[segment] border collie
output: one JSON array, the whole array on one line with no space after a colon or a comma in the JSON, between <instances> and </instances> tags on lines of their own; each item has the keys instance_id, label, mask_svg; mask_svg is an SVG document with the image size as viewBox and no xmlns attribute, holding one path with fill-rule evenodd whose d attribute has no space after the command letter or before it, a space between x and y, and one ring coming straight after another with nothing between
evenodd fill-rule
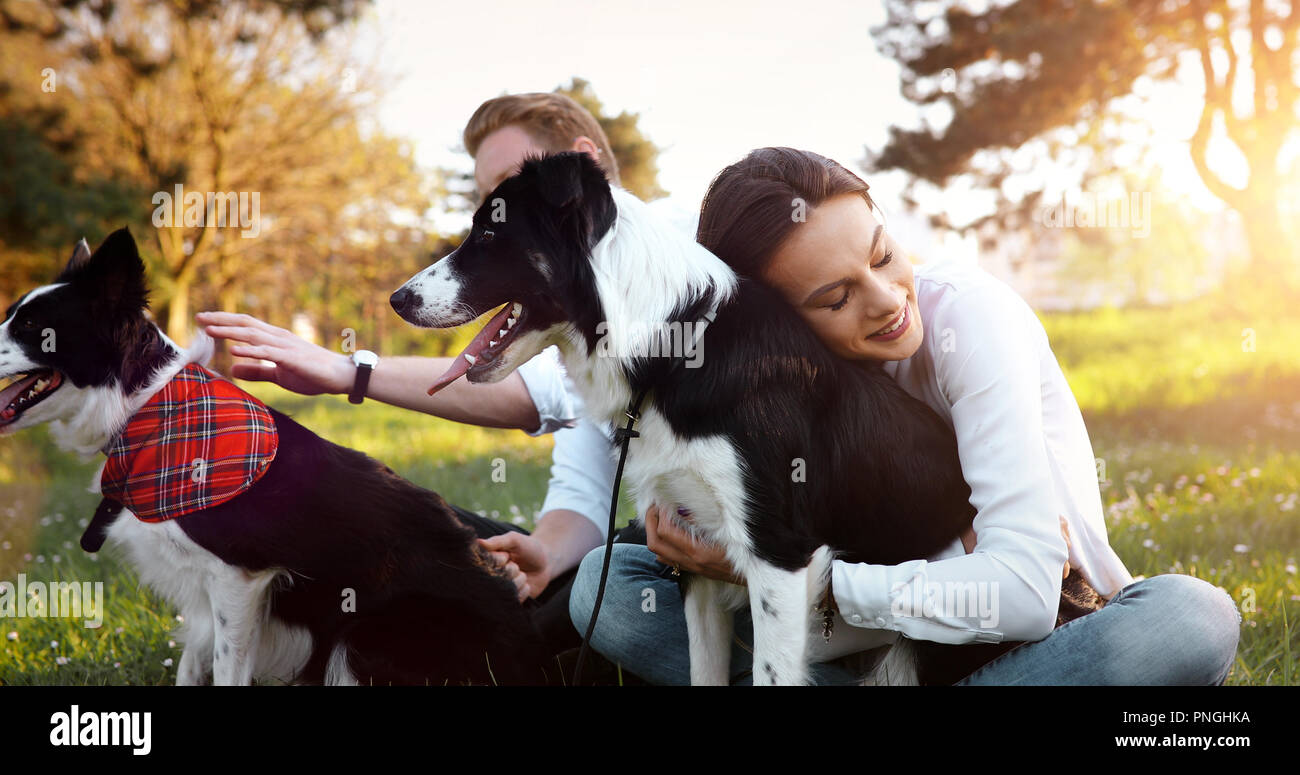
<instances>
[{"instance_id":1,"label":"border collie","mask_svg":"<svg viewBox=\"0 0 1300 775\"><path fill-rule=\"evenodd\" d=\"M487 197L462 245L400 287L390 301L402 318L421 327L461 325L505 304L429 392L465 374L473 382L498 381L549 345L557 345L591 419L620 426L633 396L648 391L625 471L641 514L651 502L688 508L696 536L720 546L748 589L692 575L684 583L692 684L726 683L733 611L748 601L754 621L754 683L801 684L807 680L807 642L815 626L813 610L827 588L831 560L892 564L930 555L951 544L974 519L952 432L937 414L902 390L878 364L854 363L835 357L774 290L737 276L725 263L694 241L658 220L636 196L610 184L586 154L569 152L527 161ZM909 648L891 648L876 670L876 682L953 683L1016 643L955 646L908 641ZM1096 608L1095 602L1081 610L1063 601L1063 616ZM791 475L797 465L807 480Z\"/></svg>"},{"instance_id":2,"label":"border collie","mask_svg":"<svg viewBox=\"0 0 1300 775\"><path fill-rule=\"evenodd\" d=\"M373 458L322 439L283 414L270 409L279 447L254 484L226 501L160 521L149 521L106 498L82 542L87 550L97 550L105 538L124 547L142 579L180 609L184 650L178 668L177 684L247 684L262 677L298 683L354 684L543 683L547 655L526 609L517 602L514 588L478 546L473 534L439 495L406 481ZM212 355L212 340L202 335L188 351L171 342L148 318L144 268L131 235L124 229L111 234L92 255L83 240L56 282L25 294L9 308L0 327L0 373L8 384L0 392L0 434L48 422L58 447L88 457L111 446L136 414L179 374L203 374L188 364L202 364ZM106 468L101 467L92 488L98 492Z\"/></svg>"}]
</instances>

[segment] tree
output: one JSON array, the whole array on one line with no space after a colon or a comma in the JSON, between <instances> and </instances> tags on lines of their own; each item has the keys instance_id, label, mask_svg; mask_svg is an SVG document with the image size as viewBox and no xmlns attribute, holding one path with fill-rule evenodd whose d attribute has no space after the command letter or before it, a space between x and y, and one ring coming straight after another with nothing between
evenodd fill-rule
<instances>
[{"instance_id":1,"label":"tree","mask_svg":"<svg viewBox=\"0 0 1300 775\"><path fill-rule=\"evenodd\" d=\"M57 63L63 112L78 126L77 165L87 175L127 182L150 195L135 201L136 216L153 224L152 276L168 334L182 341L192 326L190 301L247 309L259 307L282 320L296 283L315 276L321 257L347 255L366 263L392 265L390 253L413 250L424 241L421 216L428 206L428 191L407 144L385 136L366 123L377 97L374 72L347 59L346 29L332 32L328 24L355 11L356 2L155 2L136 0L97 6L97 13L46 5L47 20L30 23L44 42L43 60Z\"/></svg>"},{"instance_id":2,"label":"tree","mask_svg":"<svg viewBox=\"0 0 1300 775\"><path fill-rule=\"evenodd\" d=\"M1285 225L1295 216L1285 206L1287 184L1300 170L1285 150L1297 137L1297 110L1300 106L1300 3L1257 0L1017 0L981 4L981 10L959 0L920 4L889 0L887 22L872 32L882 52L902 64L902 95L933 115L920 129L892 128L886 145L868 161L875 170L899 169L940 187L959 174L994 197L994 218L1007 227L1025 227L1041 203L1042 186L1009 194L1045 156L1075 165L1084 181L1123 166L1113 155L1119 145L1117 126L1132 122L1130 101L1139 79L1171 79L1182 58L1195 58L1205 82L1205 103L1190 139L1191 158L1207 188L1241 216L1255 267L1286 276L1300 258L1300 234ZM1208 157L1211 138L1218 136L1238 147L1250 167L1245 187L1233 187L1212 168ZM1040 155L1018 153L1031 144L1043 149Z\"/></svg>"}]
</instances>

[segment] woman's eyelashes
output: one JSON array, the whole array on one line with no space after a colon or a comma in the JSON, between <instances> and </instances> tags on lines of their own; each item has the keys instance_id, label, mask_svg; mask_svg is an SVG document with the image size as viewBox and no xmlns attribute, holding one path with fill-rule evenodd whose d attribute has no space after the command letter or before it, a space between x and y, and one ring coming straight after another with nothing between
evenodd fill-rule
<instances>
[{"instance_id":1,"label":"woman's eyelashes","mask_svg":"<svg viewBox=\"0 0 1300 775\"><path fill-rule=\"evenodd\" d=\"M844 308L847 304L850 297L850 287L846 285L842 296L838 301L826 306L833 311L838 311ZM893 258L893 252L887 252L880 261L871 268L879 269L889 264Z\"/></svg>"},{"instance_id":2,"label":"woman's eyelashes","mask_svg":"<svg viewBox=\"0 0 1300 775\"><path fill-rule=\"evenodd\" d=\"M845 287L843 295L840 300L829 305L830 310L837 311L843 308L847 303L850 295L849 288Z\"/></svg>"}]
</instances>

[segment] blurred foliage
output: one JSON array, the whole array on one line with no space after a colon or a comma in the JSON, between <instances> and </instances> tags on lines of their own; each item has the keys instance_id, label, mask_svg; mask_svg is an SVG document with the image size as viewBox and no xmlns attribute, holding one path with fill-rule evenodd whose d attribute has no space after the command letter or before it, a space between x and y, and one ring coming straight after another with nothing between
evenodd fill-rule
<instances>
[{"instance_id":1,"label":"blurred foliage","mask_svg":"<svg viewBox=\"0 0 1300 775\"><path fill-rule=\"evenodd\" d=\"M364 2L160 2L129 0L112 4L0 1L0 131L7 163L0 175L0 249L5 257L0 292L9 297L53 276L80 235L95 243L115 227L130 224L150 268L157 316L174 339L187 341L195 308L238 308L288 327L298 312L312 320L328 344L350 327L362 345L378 349L389 335L411 336L387 308L387 294L427 262L425 257L441 243L423 216L439 188L436 176L417 168L410 145L377 129L372 119L383 75L375 66L352 59L353 18ZM176 198L178 190L201 197L192 213L205 221L165 220L167 196ZM241 195L248 209L214 225L213 192ZM173 214L190 214L188 201L173 201Z\"/></svg>"},{"instance_id":2,"label":"blurred foliage","mask_svg":"<svg viewBox=\"0 0 1300 775\"><path fill-rule=\"evenodd\" d=\"M1206 240L1210 236L1205 217L1180 195L1161 186L1158 180L1119 173L1111 176L1114 199L1093 199L1101 208L1116 203L1129 205L1130 223L1126 226L1095 228L1077 226L1066 229L1057 280L1062 288L1071 288L1076 298L1088 292L1099 292L1100 297L1118 304L1139 306L1155 301L1178 301L1192 298L1204 292L1205 280L1214 276L1220 264L1230 267L1244 258L1236 255L1211 255Z\"/></svg>"},{"instance_id":3,"label":"blurred foliage","mask_svg":"<svg viewBox=\"0 0 1300 775\"><path fill-rule=\"evenodd\" d=\"M958 176L994 198L994 213L969 224L951 224L943 214L932 216L936 225L974 228L990 218L1004 228L1028 228L1039 210L1046 184L1041 178L1045 156L1076 172L1084 182L1131 165L1118 152L1143 142L1135 115L1135 89L1141 82L1173 79L1182 61L1198 63L1206 85L1204 105L1190 141L1191 158L1207 188L1241 216L1254 266L1266 272L1300 262L1300 232L1295 225L1300 206L1300 159L1286 149L1300 134L1300 7L1293 3L1241 2L1234 0L1015 0L975 5L961 0L921 3L887 0L888 20L872 32L882 52L902 65L902 95L924 111L920 128L891 127L888 143L868 161L877 170L902 169L913 176L909 199L918 180L942 187ZM1212 138L1237 147L1250 170L1246 188L1230 186L1208 162Z\"/></svg>"}]
</instances>

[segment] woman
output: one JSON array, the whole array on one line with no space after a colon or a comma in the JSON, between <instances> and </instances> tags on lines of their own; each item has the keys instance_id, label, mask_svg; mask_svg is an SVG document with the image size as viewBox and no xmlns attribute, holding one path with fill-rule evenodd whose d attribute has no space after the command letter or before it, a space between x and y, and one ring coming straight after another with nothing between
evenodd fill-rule
<instances>
[{"instance_id":1,"label":"woman","mask_svg":"<svg viewBox=\"0 0 1300 775\"><path fill-rule=\"evenodd\" d=\"M830 349L843 358L879 360L902 387L947 419L956 433L962 467L977 511L972 533L935 557L892 566L833 563L830 600L836 616L829 644L814 638L814 681L825 683L851 682L855 675L831 660L890 642L900 631L909 637L947 643L1026 641L962 680L959 684L1222 684L1234 660L1241 618L1223 590L1194 577L1171 574L1135 581L1108 544L1091 445L1079 410L1036 316L1012 290L972 265L941 263L914 268L874 216L867 184L845 168L817 154L786 148L762 148L722 171L711 184L702 208L697 239L741 274L761 280L780 291ZM652 507L646 515L647 545L615 544L607 592L592 646L626 669L654 683L690 683L685 619L673 573L675 569L743 583L715 547L695 543L675 520ZM933 590L968 589L971 582L995 601L995 615L976 626L940 604L937 610L911 604ZM1079 572L1108 602L1099 610L1054 629L1063 572ZM582 561L570 603L572 619L582 632L590 615L605 550L597 548ZM747 611L737 613L732 680L747 681L752 624Z\"/></svg>"}]
</instances>

